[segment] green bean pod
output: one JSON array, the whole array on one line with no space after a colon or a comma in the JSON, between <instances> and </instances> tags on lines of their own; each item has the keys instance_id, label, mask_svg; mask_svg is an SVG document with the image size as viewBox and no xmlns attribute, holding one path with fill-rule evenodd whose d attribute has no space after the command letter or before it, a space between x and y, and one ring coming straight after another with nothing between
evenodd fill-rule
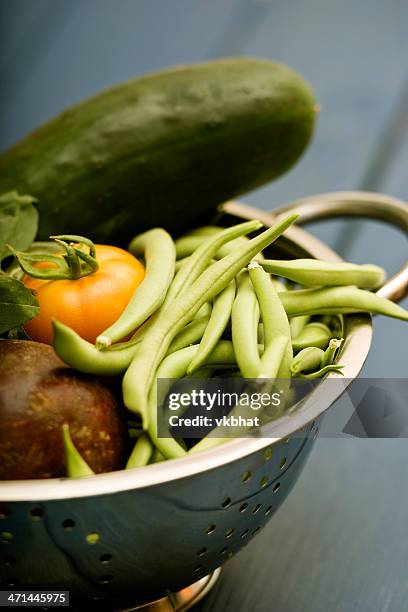
<instances>
[{"instance_id":1,"label":"green bean pod","mask_svg":"<svg viewBox=\"0 0 408 612\"><path fill-rule=\"evenodd\" d=\"M268 348L274 341L277 336L282 335L287 339L286 348L284 357L281 361L277 376L280 378L290 378L291 374L290 367L293 355L291 341L291 333L288 318L281 301L278 293L268 273L266 273L259 263L252 261L248 267L249 275L255 291L259 304L263 325L264 347L264 354L260 360L268 359L268 367L271 367L271 356Z\"/></svg>"},{"instance_id":2,"label":"green bean pod","mask_svg":"<svg viewBox=\"0 0 408 612\"><path fill-rule=\"evenodd\" d=\"M129 245L130 252L138 256L143 255L146 267L144 280L137 288L128 304L117 321L98 336L95 343L98 348L106 348L115 342L127 336L148 319L162 304L175 273L175 245L170 235L163 228L155 228L135 237Z\"/></svg>"},{"instance_id":3,"label":"green bean pod","mask_svg":"<svg viewBox=\"0 0 408 612\"><path fill-rule=\"evenodd\" d=\"M345 314L361 312L367 312L375 314L380 314L406 321L408 321L408 311L387 299L380 296L374 293L353 287L331 287L327 288L313 288L290 291L283 292L279 294L285 309L289 317L311 314Z\"/></svg>"},{"instance_id":4,"label":"green bean pod","mask_svg":"<svg viewBox=\"0 0 408 612\"><path fill-rule=\"evenodd\" d=\"M286 285L279 279L272 276L271 278L275 288L278 293L286 291L287 289ZM256 258L257 261L261 261L260 257Z\"/></svg>"},{"instance_id":5,"label":"green bean pod","mask_svg":"<svg viewBox=\"0 0 408 612\"><path fill-rule=\"evenodd\" d=\"M292 340L293 350L296 352L310 346L322 349L326 349L332 336L332 333L328 326L318 322L313 322L306 325L297 337Z\"/></svg>"},{"instance_id":6,"label":"green bean pod","mask_svg":"<svg viewBox=\"0 0 408 612\"><path fill-rule=\"evenodd\" d=\"M321 365L325 354L323 350L316 347L307 347L298 353L293 359L291 367L292 373L299 378L308 379L314 379L323 377L327 373L332 372L341 373L342 365L335 365L329 364L322 367Z\"/></svg>"},{"instance_id":7,"label":"green bean pod","mask_svg":"<svg viewBox=\"0 0 408 612\"><path fill-rule=\"evenodd\" d=\"M221 226L211 225L207 225L205 226L201 226L188 231L185 235L186 236L208 236L213 235L219 233L225 229L225 228Z\"/></svg>"},{"instance_id":8,"label":"green bean pod","mask_svg":"<svg viewBox=\"0 0 408 612\"><path fill-rule=\"evenodd\" d=\"M172 437L159 437L157 427L157 411L161 408L158 404L157 391L157 384L153 384L149 395L148 410L149 408L148 428L148 432L157 449L168 459L182 457L186 455L185 449ZM162 362L157 371L157 379L168 380L171 386L171 379L181 378L185 375L188 366L198 350L198 345L194 345L183 349L167 356ZM210 354L206 363L210 367L216 367L228 365L234 365L236 361L233 347L231 342L227 341L221 341ZM162 389L163 395L165 395L165 389Z\"/></svg>"},{"instance_id":9,"label":"green bean pod","mask_svg":"<svg viewBox=\"0 0 408 612\"><path fill-rule=\"evenodd\" d=\"M310 315L304 315L302 316L294 317L289 320L289 322L291 334L292 339L296 338L302 331L307 324L309 323L310 319Z\"/></svg>"},{"instance_id":10,"label":"green bean pod","mask_svg":"<svg viewBox=\"0 0 408 612\"><path fill-rule=\"evenodd\" d=\"M205 302L201 307L195 314L192 318L192 320L194 320L203 317L210 317L212 312L212 304L209 302Z\"/></svg>"},{"instance_id":11,"label":"green bean pod","mask_svg":"<svg viewBox=\"0 0 408 612\"><path fill-rule=\"evenodd\" d=\"M328 365L332 365L334 362L337 353L343 341L342 339L332 338L329 343L329 345L325 351L320 364L322 368Z\"/></svg>"},{"instance_id":12,"label":"green bean pod","mask_svg":"<svg viewBox=\"0 0 408 612\"><path fill-rule=\"evenodd\" d=\"M210 319L202 337L197 353L187 369L187 373L191 374L199 369L220 340L222 335L225 330L231 315L232 306L234 301L236 290L236 284L234 279L214 298L213 305Z\"/></svg>"},{"instance_id":13,"label":"green bean pod","mask_svg":"<svg viewBox=\"0 0 408 612\"><path fill-rule=\"evenodd\" d=\"M264 351L261 360L260 369L257 378L264 378L275 379L280 377L280 373L282 368L282 364L285 358L288 353L287 348L290 342L286 336L282 334L277 334L270 342Z\"/></svg>"},{"instance_id":14,"label":"green bean pod","mask_svg":"<svg viewBox=\"0 0 408 612\"><path fill-rule=\"evenodd\" d=\"M146 433L142 433L137 440L126 464L125 469L130 469L134 468L141 467L148 464L152 456L154 449L154 447L149 437Z\"/></svg>"},{"instance_id":15,"label":"green bean pod","mask_svg":"<svg viewBox=\"0 0 408 612\"><path fill-rule=\"evenodd\" d=\"M237 292L232 306L231 317L231 324L232 340L238 365L242 376L246 378L257 378L261 367L261 362L258 349L258 338L259 306L257 298L249 276L247 272L244 271L239 274L237 281Z\"/></svg>"},{"instance_id":16,"label":"green bean pod","mask_svg":"<svg viewBox=\"0 0 408 612\"><path fill-rule=\"evenodd\" d=\"M111 376L123 373L130 364L140 345L140 340L135 340L124 343L118 343L109 348L102 350L97 349L93 344L88 342L82 338L71 328L58 321L53 321L54 338L53 345L55 352L67 365L82 372L97 375L104 375Z\"/></svg>"},{"instance_id":17,"label":"green bean pod","mask_svg":"<svg viewBox=\"0 0 408 612\"><path fill-rule=\"evenodd\" d=\"M342 370L344 366L340 365L333 364L331 365L326 365L319 370L306 374L300 373L296 376L303 379L310 380L320 378L331 372L343 375Z\"/></svg>"},{"instance_id":18,"label":"green bean pod","mask_svg":"<svg viewBox=\"0 0 408 612\"><path fill-rule=\"evenodd\" d=\"M152 464L161 462L166 460L166 459L162 453L156 448L154 448L149 464Z\"/></svg>"},{"instance_id":19,"label":"green bean pod","mask_svg":"<svg viewBox=\"0 0 408 612\"><path fill-rule=\"evenodd\" d=\"M232 253L208 267L191 286L171 303L144 335L139 348L123 379L123 395L125 405L131 410L141 415L144 429L148 426L147 398L156 370L167 351L170 344L175 336L194 315L203 304L211 299L226 287L237 274L255 255L268 246L282 234L296 219L298 215L291 215L249 241L244 248L235 249ZM179 274L186 268L182 267Z\"/></svg>"},{"instance_id":20,"label":"green bean pod","mask_svg":"<svg viewBox=\"0 0 408 612\"><path fill-rule=\"evenodd\" d=\"M314 346L310 346L302 349L293 359L291 365L291 370L294 375L298 374L305 371L312 371L318 369L324 357L324 351L320 348Z\"/></svg>"},{"instance_id":21,"label":"green bean pod","mask_svg":"<svg viewBox=\"0 0 408 612\"><path fill-rule=\"evenodd\" d=\"M73 443L71 437L68 424L64 424L62 427L62 432L66 464L67 476L71 478L80 478L96 474L90 467L80 454Z\"/></svg>"},{"instance_id":22,"label":"green bean pod","mask_svg":"<svg viewBox=\"0 0 408 612\"><path fill-rule=\"evenodd\" d=\"M193 344L195 344L201 340L208 326L210 320L210 316L203 316L194 320L185 326L173 340L171 343L167 352L168 354L182 349Z\"/></svg>"},{"instance_id":23,"label":"green bean pod","mask_svg":"<svg viewBox=\"0 0 408 612\"><path fill-rule=\"evenodd\" d=\"M262 265L267 272L281 276L290 280L296 283L310 287L315 286L345 286L354 285L361 288L368 289L374 289L379 287L384 283L386 276L384 269L374 265L360 265L344 262L329 262L313 259L298 259L286 261L268 259L262 261Z\"/></svg>"},{"instance_id":24,"label":"green bean pod","mask_svg":"<svg viewBox=\"0 0 408 612\"><path fill-rule=\"evenodd\" d=\"M180 238L175 242L176 252L176 256L179 261L190 256L207 241L209 237L219 236L225 229L216 233L204 235L184 236ZM245 242L245 237L237 237L227 244L220 246L214 254L214 259L219 259L228 254L235 248L238 246L242 246Z\"/></svg>"},{"instance_id":25,"label":"green bean pod","mask_svg":"<svg viewBox=\"0 0 408 612\"><path fill-rule=\"evenodd\" d=\"M213 236L205 237L201 242L200 246L193 252L188 261L178 272L170 288L167 302L169 302L187 289L200 275L209 265L211 260L213 260L219 248L236 239L259 229L263 225L258 221L255 220L246 222L227 228ZM249 244L246 240L245 245Z\"/></svg>"}]
</instances>

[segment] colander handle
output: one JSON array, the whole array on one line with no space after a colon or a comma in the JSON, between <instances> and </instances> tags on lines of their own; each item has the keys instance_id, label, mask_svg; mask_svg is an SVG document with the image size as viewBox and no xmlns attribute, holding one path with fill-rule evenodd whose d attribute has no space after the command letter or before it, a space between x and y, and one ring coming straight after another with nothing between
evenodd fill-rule
<instances>
[{"instance_id":1,"label":"colander handle","mask_svg":"<svg viewBox=\"0 0 408 612\"><path fill-rule=\"evenodd\" d=\"M333 192L311 196L297 200L272 211L271 214L279 217L291 211L300 214L297 224L304 225L313 221L335 218L355 217L377 219L402 229L408 236L408 204L401 200L382 194L360 191L352 191L348 192ZM407 260L399 272L387 280L377 293L395 302L399 301L408 295L408 262Z\"/></svg>"}]
</instances>

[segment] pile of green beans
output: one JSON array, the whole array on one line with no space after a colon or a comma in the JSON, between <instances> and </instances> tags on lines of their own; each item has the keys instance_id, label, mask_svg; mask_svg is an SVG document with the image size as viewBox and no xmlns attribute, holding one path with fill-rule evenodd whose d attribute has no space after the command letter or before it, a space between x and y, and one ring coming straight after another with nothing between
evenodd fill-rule
<instances>
[{"instance_id":1,"label":"pile of green beans","mask_svg":"<svg viewBox=\"0 0 408 612\"><path fill-rule=\"evenodd\" d=\"M57 354L71 367L84 372L108 377L122 375L123 402L133 415L132 434L136 441L126 465L128 469L213 448L229 438L208 436L188 450L183 441L171 437L159 438L157 430L157 379L191 377L204 378L221 368L228 368L229 375L253 379L286 379L289 390L291 377L320 378L331 372L341 375L342 365L338 363L344 334L343 314L359 312L376 313L408 321L408 311L372 292L384 282L385 271L376 266L302 259L287 261L264 259L262 251L273 243L297 218L292 215L251 238L247 235L259 231L262 226L257 220L245 222L229 228L210 226L195 229L175 242L165 230L156 228L135 237L128 249L146 262L145 278L117 322L99 336L94 346L59 321L54 321L54 347ZM63 434L69 476L89 476L92 472L73 445L66 428ZM134 414L140 425L135 429ZM132 333L131 340L122 341Z\"/></svg>"}]
</instances>

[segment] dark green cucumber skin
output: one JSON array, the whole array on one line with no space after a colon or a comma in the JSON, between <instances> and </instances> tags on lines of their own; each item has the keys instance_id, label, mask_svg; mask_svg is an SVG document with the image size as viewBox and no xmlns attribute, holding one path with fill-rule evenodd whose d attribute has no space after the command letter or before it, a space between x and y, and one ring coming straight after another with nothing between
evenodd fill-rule
<instances>
[{"instance_id":1,"label":"dark green cucumber skin","mask_svg":"<svg viewBox=\"0 0 408 612\"><path fill-rule=\"evenodd\" d=\"M172 68L120 84L70 108L26 137L0 156L0 191L16 189L39 198L40 218L40 240L59 232L85 235L97 241L124 244L138 232L154 226L162 226L173 232L192 226L197 220L223 202L256 188L281 175L297 161L309 142L314 126L316 107L312 91L302 78L288 67L266 60L234 58Z\"/></svg>"}]
</instances>

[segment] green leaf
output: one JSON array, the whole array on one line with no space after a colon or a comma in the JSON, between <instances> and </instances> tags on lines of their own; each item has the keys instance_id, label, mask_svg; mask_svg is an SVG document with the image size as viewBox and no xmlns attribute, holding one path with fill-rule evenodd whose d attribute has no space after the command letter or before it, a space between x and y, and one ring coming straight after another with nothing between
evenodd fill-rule
<instances>
[{"instance_id":1,"label":"green leaf","mask_svg":"<svg viewBox=\"0 0 408 612\"><path fill-rule=\"evenodd\" d=\"M10 254L7 247L7 243L19 250L24 250L30 247L35 238L38 228L38 212L34 204L37 200L31 196L27 195L21 195L16 191L10 191L0 196L0 261Z\"/></svg>"},{"instance_id":2,"label":"green leaf","mask_svg":"<svg viewBox=\"0 0 408 612\"><path fill-rule=\"evenodd\" d=\"M21 282L4 274L0 274L0 334L20 326L37 315L39 311L39 305L37 300L30 290L25 287Z\"/></svg>"}]
</instances>

